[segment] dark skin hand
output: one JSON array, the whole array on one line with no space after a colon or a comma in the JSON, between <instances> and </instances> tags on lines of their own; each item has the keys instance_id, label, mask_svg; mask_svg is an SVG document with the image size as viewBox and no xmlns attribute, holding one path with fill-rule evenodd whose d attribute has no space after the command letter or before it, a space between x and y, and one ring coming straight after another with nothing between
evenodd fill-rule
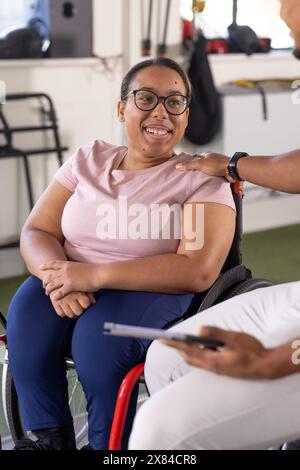
<instances>
[{"instance_id":1,"label":"dark skin hand","mask_svg":"<svg viewBox=\"0 0 300 470\"><path fill-rule=\"evenodd\" d=\"M237 164L237 168L239 175L243 180L248 181L254 184L289 193L300 193L300 149L279 155L271 156L252 156L240 158ZM207 152L202 154L197 155L189 161L175 167L179 171L201 171L211 176L217 176L226 178L230 182L234 182L228 175L227 167L229 160L229 156L211 152Z\"/></svg>"},{"instance_id":2,"label":"dark skin hand","mask_svg":"<svg viewBox=\"0 0 300 470\"><path fill-rule=\"evenodd\" d=\"M159 341L178 350L189 365L210 371L217 374L248 379L274 379L295 373L300 372L300 365L292 362L293 346L293 341L285 345L272 349L267 349L254 337L244 333L227 331L218 328L205 326L200 329L199 335L207 337L224 342L226 346L218 351L189 345L183 342L161 339Z\"/></svg>"}]
</instances>

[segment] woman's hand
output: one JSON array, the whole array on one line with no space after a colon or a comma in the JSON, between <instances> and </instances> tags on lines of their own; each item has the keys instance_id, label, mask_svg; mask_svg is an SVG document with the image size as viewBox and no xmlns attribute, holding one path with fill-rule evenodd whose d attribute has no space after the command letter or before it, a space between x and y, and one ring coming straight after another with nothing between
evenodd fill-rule
<instances>
[{"instance_id":1,"label":"woman's hand","mask_svg":"<svg viewBox=\"0 0 300 470\"><path fill-rule=\"evenodd\" d=\"M214 176L223 177L227 179L230 183L235 182L228 176L227 169L228 163L230 159L226 156L221 154L208 152L199 154L194 157L190 161L176 165L176 170L197 170L201 171L210 176Z\"/></svg>"},{"instance_id":2,"label":"woman's hand","mask_svg":"<svg viewBox=\"0 0 300 470\"><path fill-rule=\"evenodd\" d=\"M68 294L60 300L54 300L53 297L55 292L54 290L50 297L51 301L56 312L58 316L63 317L76 318L80 316L84 311L92 305L96 303L96 301L93 295L89 293L77 292L72 292Z\"/></svg>"},{"instance_id":3,"label":"woman's hand","mask_svg":"<svg viewBox=\"0 0 300 470\"><path fill-rule=\"evenodd\" d=\"M202 327L198 335L222 341L226 344L222 349L217 351L188 345L186 343L161 339L160 342L167 345L178 349L187 363L193 366L208 370L217 374L226 375L234 377L249 378L269 378L269 371L264 362L268 352L258 340L247 334L227 331L212 327Z\"/></svg>"},{"instance_id":4,"label":"woman's hand","mask_svg":"<svg viewBox=\"0 0 300 470\"><path fill-rule=\"evenodd\" d=\"M58 260L54 260L41 265L39 269L49 271L43 278L43 286L47 295L51 294L54 290L53 296L53 300L59 300L65 297L69 293L74 291L87 292L94 292L99 290L99 266L96 264L83 263Z\"/></svg>"}]
</instances>

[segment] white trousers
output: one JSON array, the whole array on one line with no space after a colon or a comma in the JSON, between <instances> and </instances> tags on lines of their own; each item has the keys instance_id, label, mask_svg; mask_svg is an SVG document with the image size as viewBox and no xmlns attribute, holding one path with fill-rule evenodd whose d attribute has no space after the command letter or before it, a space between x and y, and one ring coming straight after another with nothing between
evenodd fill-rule
<instances>
[{"instance_id":1,"label":"white trousers","mask_svg":"<svg viewBox=\"0 0 300 470\"><path fill-rule=\"evenodd\" d=\"M151 396L141 407L137 414L130 439L129 448L158 450L177 449L206 449L265 449L298 439L300 439L300 373L274 380L239 379L215 374L186 364L180 354L174 349L154 341L148 351L145 368L145 377ZM300 281L260 289L240 295L213 307L173 327L171 330L197 334L201 325L209 325L233 331L245 332L256 337L267 348L276 347L300 337ZM291 346L291 359L294 351Z\"/></svg>"}]
</instances>

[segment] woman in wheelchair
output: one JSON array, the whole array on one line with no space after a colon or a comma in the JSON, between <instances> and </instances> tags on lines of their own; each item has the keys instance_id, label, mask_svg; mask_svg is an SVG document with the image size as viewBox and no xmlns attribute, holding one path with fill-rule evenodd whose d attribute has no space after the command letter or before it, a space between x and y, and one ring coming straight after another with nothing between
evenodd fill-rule
<instances>
[{"instance_id":1,"label":"woman in wheelchair","mask_svg":"<svg viewBox=\"0 0 300 470\"><path fill-rule=\"evenodd\" d=\"M176 63L168 59L155 59L139 63L129 71L122 82L121 98L118 104L118 119L125 124L128 140L128 147L109 144L99 140L81 147L56 173L54 179L35 205L23 228L21 236L21 253L31 275L18 290L10 305L7 330L9 362L20 404L26 430L32 430L39 440L17 443L16 449L74 449L75 445L72 417L68 405L65 357L71 354L87 400L90 449L106 449L118 388L126 372L144 359L150 341L102 335L104 321L162 328L184 315L195 293L207 290L218 277L231 246L235 225L235 209L230 187L223 178L190 172L177 172L174 164L187 162L189 155L175 153L174 149L182 138L188 119L191 90L187 76ZM126 447L135 411L137 391L132 396L123 442Z\"/></svg>"}]
</instances>

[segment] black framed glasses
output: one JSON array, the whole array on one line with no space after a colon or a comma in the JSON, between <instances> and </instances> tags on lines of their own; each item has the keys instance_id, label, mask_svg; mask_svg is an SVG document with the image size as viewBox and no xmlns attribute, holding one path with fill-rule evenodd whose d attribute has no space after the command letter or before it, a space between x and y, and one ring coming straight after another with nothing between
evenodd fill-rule
<instances>
[{"instance_id":1,"label":"black framed glasses","mask_svg":"<svg viewBox=\"0 0 300 470\"><path fill-rule=\"evenodd\" d=\"M135 104L137 108L143 111L153 111L161 100L165 108L168 113L174 115L179 115L183 113L187 108L189 104L189 100L186 96L179 94L172 94L165 97L163 96L159 96L155 93L151 91L147 90L140 89L131 91L126 97L133 95Z\"/></svg>"}]
</instances>

